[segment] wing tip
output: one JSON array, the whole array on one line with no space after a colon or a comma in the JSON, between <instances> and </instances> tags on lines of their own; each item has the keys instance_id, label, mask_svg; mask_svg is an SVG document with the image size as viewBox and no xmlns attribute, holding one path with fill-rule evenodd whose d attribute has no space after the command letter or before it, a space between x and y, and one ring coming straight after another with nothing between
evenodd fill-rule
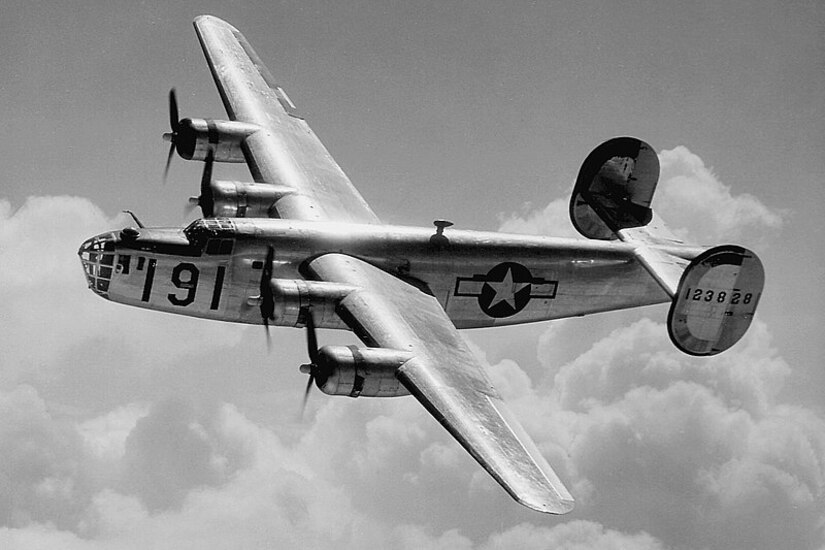
<instances>
[{"instance_id":1,"label":"wing tip","mask_svg":"<svg viewBox=\"0 0 825 550\"><path fill-rule=\"evenodd\" d=\"M535 501L514 495L515 500L520 504L528 508L538 512L556 515L562 515L570 513L575 507L575 501L571 498L562 498L542 500Z\"/></svg>"},{"instance_id":2,"label":"wing tip","mask_svg":"<svg viewBox=\"0 0 825 550\"><path fill-rule=\"evenodd\" d=\"M217 26L221 26L229 29L237 33L237 29L230 24L224 20L218 17L212 15L206 14L196 16L193 22L194 25L197 29L205 24L212 24Z\"/></svg>"},{"instance_id":3,"label":"wing tip","mask_svg":"<svg viewBox=\"0 0 825 550\"><path fill-rule=\"evenodd\" d=\"M561 481L557 479L553 482L549 477L555 477L554 472L549 470L551 476L547 475L548 471L544 470L545 481L541 482L536 479L528 485L513 485L493 474L494 476L516 502L528 508L538 512L557 515L563 515L572 511L575 506L575 500Z\"/></svg>"}]
</instances>

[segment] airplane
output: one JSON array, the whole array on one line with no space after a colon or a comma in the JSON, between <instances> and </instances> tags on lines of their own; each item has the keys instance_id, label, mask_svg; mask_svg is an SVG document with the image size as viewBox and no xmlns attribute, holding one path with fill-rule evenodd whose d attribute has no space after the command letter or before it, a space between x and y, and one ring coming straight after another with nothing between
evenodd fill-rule
<instances>
[{"instance_id":1,"label":"airplane","mask_svg":"<svg viewBox=\"0 0 825 550\"><path fill-rule=\"evenodd\" d=\"M692 356L712 356L733 346L747 331L763 291L764 269L756 253L735 244L701 248L673 236L653 213L651 204L659 175L658 155L648 143L632 137L613 138L595 148L584 160L572 192L569 211L573 225L587 240L457 229L448 220L434 220L434 228L383 225L311 129L301 113L240 32L222 19L206 15L197 17L193 25L230 120L180 118L174 88L169 97L171 131L163 136L171 143L164 176L175 151L185 159L205 162L199 197L190 199L204 215L184 228L149 228L140 223L85 240L78 252L90 290L107 300L144 308L228 322L264 325L270 325L306 328L309 362L299 369L309 377L304 400L313 384L328 395L356 397L413 396L515 500L533 510L560 515L572 511L575 501L499 393L458 329L520 324L670 302L666 328L675 347ZM214 162L246 162L252 182L212 180ZM317 328L352 330L364 346L318 346Z\"/></svg>"}]
</instances>

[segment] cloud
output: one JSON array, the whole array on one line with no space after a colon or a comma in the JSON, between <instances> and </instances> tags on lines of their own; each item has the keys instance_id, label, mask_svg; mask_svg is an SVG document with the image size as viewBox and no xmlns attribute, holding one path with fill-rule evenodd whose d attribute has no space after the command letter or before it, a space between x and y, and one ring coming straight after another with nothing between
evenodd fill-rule
<instances>
[{"instance_id":1,"label":"cloud","mask_svg":"<svg viewBox=\"0 0 825 550\"><path fill-rule=\"evenodd\" d=\"M770 208L748 193L733 194L729 186L723 184L701 158L682 145L673 149L660 151L661 176L653 206L674 231L701 243L712 242L719 239L734 240L750 237L750 233L777 230L782 227L784 213Z\"/></svg>"},{"instance_id":2,"label":"cloud","mask_svg":"<svg viewBox=\"0 0 825 550\"><path fill-rule=\"evenodd\" d=\"M21 385L9 392L0 392L0 495L0 525L22 526L32 521L48 520L61 527L70 527L80 511L78 502L89 494L89 473L83 457L81 440L70 424L51 415L47 405L33 387Z\"/></svg>"},{"instance_id":3,"label":"cloud","mask_svg":"<svg viewBox=\"0 0 825 550\"><path fill-rule=\"evenodd\" d=\"M231 444L243 457L234 473L217 484L193 484L180 502L162 511L151 511L156 496L104 488L82 500L86 505L74 526L59 528L47 518L0 529L0 546L11 548L53 547L70 548L175 548L188 547L211 548L270 546L274 543L284 547L329 548L393 547L414 549L465 548L538 548L550 542L557 548L661 548L651 536L644 534L626 535L591 522L579 521L548 528L525 524L502 530L477 543L456 528L433 532L432 528L406 521L407 509L393 509L393 521L385 521L363 512L351 499L358 495L340 477L341 471L325 474L308 465L300 446L289 448L268 430L249 421L232 406L224 405L212 415L212 424L198 441L209 442L212 458L222 455L221 444ZM132 435L142 443L141 421L149 431L172 411L182 412L179 404L169 402L139 422ZM204 457L203 446L183 444L176 450L167 449L165 459L175 465L180 459ZM186 425L197 433L205 420L184 412L168 422L175 426ZM162 480L144 477L143 481L157 489L171 480L175 486L193 476L176 473L173 480L161 473ZM160 462L155 465L163 470L170 467Z\"/></svg>"},{"instance_id":4,"label":"cloud","mask_svg":"<svg viewBox=\"0 0 825 550\"><path fill-rule=\"evenodd\" d=\"M607 528L595 522L578 520L559 525L552 528L540 527L529 524L522 524L494 536L480 548L488 550L509 548L527 550L538 550L550 548L564 550L618 550L630 548L637 550L660 550L666 547L662 543L646 533L627 534Z\"/></svg>"},{"instance_id":5,"label":"cloud","mask_svg":"<svg viewBox=\"0 0 825 550\"><path fill-rule=\"evenodd\" d=\"M149 406L144 403L131 403L119 407L99 417L89 419L78 424L78 430L84 442L84 446L90 454L104 461L116 461L121 459L125 453L125 445L127 439L139 420L149 414Z\"/></svg>"},{"instance_id":6,"label":"cloud","mask_svg":"<svg viewBox=\"0 0 825 550\"><path fill-rule=\"evenodd\" d=\"M514 213L504 214L499 214L499 231L512 233L542 235L559 237L582 238L573 227L569 217L569 199L555 199L542 209L538 210L531 210L531 204L526 204L523 212L519 214Z\"/></svg>"},{"instance_id":7,"label":"cloud","mask_svg":"<svg viewBox=\"0 0 825 550\"><path fill-rule=\"evenodd\" d=\"M825 420L811 410L778 402L780 388L792 371L771 345L766 327L758 322L740 344L716 358L693 358L680 354L666 341L666 326L643 319L594 343L589 350L552 372L533 389L525 388L513 405L550 460L570 482L578 500L578 513L626 532L641 530L677 547L772 548L778 547L809 548L822 543L825 496ZM511 371L515 368L505 363L493 369Z\"/></svg>"}]
</instances>

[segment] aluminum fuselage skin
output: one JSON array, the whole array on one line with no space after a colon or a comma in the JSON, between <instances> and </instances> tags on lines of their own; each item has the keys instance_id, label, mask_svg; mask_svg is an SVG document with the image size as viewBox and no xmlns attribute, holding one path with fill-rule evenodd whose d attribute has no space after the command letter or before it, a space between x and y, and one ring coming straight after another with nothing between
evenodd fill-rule
<instances>
[{"instance_id":1,"label":"aluminum fuselage skin","mask_svg":"<svg viewBox=\"0 0 825 550\"><path fill-rule=\"evenodd\" d=\"M274 249L273 279L306 279L306 261L331 252L354 256L406 280L435 296L457 328L485 327L525 323L653 304L668 301L667 295L634 257L632 247L623 243L450 229L437 236L433 228L270 219L223 219L224 229L212 236L226 245L193 244L190 231L176 228L142 228L101 235L115 255L111 279L101 296L113 301L166 312L231 322L262 324L259 297L264 261L270 246ZM666 251L690 260L700 249L673 246ZM342 323L326 323L329 328L343 328Z\"/></svg>"}]
</instances>

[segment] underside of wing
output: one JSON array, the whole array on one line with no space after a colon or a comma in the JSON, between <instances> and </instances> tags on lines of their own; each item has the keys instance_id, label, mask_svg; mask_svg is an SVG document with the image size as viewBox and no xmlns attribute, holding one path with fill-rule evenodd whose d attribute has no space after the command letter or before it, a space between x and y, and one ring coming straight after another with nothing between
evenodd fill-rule
<instances>
[{"instance_id":1,"label":"underside of wing","mask_svg":"<svg viewBox=\"0 0 825 550\"><path fill-rule=\"evenodd\" d=\"M413 355L396 371L398 379L456 439L517 501L530 508L546 513L563 514L573 509L572 497L492 385L478 361L434 297L416 287L358 259L338 254L328 254L310 261L307 271L320 280L347 284L357 288L339 303L339 315L367 345L393 349Z\"/></svg>"},{"instance_id":2,"label":"underside of wing","mask_svg":"<svg viewBox=\"0 0 825 550\"><path fill-rule=\"evenodd\" d=\"M284 193L275 206L278 217L311 220L323 220L362 223L376 223L378 219L318 138L313 132L286 93L279 85L248 42L238 30L220 19L210 16L199 16L194 23L202 47L225 107L231 119L256 125L262 129L245 138L242 148L255 182L275 185L292 192Z\"/></svg>"}]
</instances>

